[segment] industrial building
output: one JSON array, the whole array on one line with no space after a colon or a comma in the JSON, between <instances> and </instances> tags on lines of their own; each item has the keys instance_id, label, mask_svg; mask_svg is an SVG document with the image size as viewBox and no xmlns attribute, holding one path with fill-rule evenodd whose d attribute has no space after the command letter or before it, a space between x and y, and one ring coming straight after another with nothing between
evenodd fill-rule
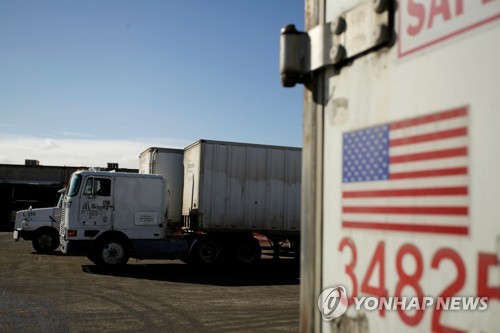
<instances>
[{"instance_id":1,"label":"industrial building","mask_svg":"<svg viewBox=\"0 0 500 333\"><path fill-rule=\"evenodd\" d=\"M0 164L0 230L12 230L15 218L15 213L19 210L26 209L30 206L34 208L47 207L55 206L58 196L58 191L67 184L72 173L80 169L89 169L85 166L48 166L40 165L38 160L25 160L25 165L4 164ZM107 168L101 168L101 170L113 170L125 172L133 172L137 173L138 169L129 169L119 168L117 163L108 163Z\"/></svg>"}]
</instances>

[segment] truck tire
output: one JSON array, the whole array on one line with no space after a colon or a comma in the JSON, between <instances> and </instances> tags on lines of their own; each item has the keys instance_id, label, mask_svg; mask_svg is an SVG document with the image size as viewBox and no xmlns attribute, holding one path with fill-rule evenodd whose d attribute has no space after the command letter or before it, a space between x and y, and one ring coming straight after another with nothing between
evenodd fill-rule
<instances>
[{"instance_id":1,"label":"truck tire","mask_svg":"<svg viewBox=\"0 0 500 333\"><path fill-rule=\"evenodd\" d=\"M223 249L221 243L211 238L206 238L204 239L200 239L195 249L192 249L196 252L192 254L196 257L195 258L194 262L202 265L213 265L221 263L223 256Z\"/></svg>"},{"instance_id":2,"label":"truck tire","mask_svg":"<svg viewBox=\"0 0 500 333\"><path fill-rule=\"evenodd\" d=\"M96 264L100 266L111 267L115 267L124 265L128 262L129 256L129 248L123 240L117 239L102 239L96 247L94 254L91 257Z\"/></svg>"},{"instance_id":3,"label":"truck tire","mask_svg":"<svg viewBox=\"0 0 500 333\"><path fill-rule=\"evenodd\" d=\"M50 228L44 228L36 231L32 239L32 245L34 249L37 253L42 253L46 254L52 252L59 247L59 235L55 229Z\"/></svg>"},{"instance_id":4,"label":"truck tire","mask_svg":"<svg viewBox=\"0 0 500 333\"><path fill-rule=\"evenodd\" d=\"M245 264L250 264L255 263L260 260L261 256L261 248L259 243L256 239L252 238L247 238L237 245L236 252L236 259L238 263Z\"/></svg>"}]
</instances>

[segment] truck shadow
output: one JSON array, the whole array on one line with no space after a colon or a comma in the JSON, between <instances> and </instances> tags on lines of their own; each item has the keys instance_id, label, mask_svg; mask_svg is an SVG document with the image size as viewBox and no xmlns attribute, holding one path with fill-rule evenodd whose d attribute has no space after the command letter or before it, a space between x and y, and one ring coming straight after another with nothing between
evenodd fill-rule
<instances>
[{"instance_id":1,"label":"truck shadow","mask_svg":"<svg viewBox=\"0 0 500 333\"><path fill-rule=\"evenodd\" d=\"M67 256L60 251L58 250L54 251L45 253L41 253L34 251L31 252L31 255L42 256L63 256L63 257Z\"/></svg>"},{"instance_id":2,"label":"truck shadow","mask_svg":"<svg viewBox=\"0 0 500 333\"><path fill-rule=\"evenodd\" d=\"M196 284L227 286L255 286L278 285L296 285L300 284L300 265L296 260L282 259L278 260L264 259L257 264L246 266L202 267L191 266L178 261L161 264L157 263L149 264L129 264L117 269L108 269L93 265L82 265L82 271L88 274L93 274L124 277L130 278Z\"/></svg>"}]
</instances>

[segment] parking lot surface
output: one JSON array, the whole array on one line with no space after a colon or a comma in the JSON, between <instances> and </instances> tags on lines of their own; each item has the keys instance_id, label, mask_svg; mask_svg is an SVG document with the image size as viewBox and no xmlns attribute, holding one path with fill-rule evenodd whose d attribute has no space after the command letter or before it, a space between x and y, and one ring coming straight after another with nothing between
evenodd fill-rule
<instances>
[{"instance_id":1,"label":"parking lot surface","mask_svg":"<svg viewBox=\"0 0 500 333\"><path fill-rule=\"evenodd\" d=\"M85 257L68 257L59 252L49 255L34 254L30 241L13 242L12 232L0 232L0 332L142 332L147 331L182 332L296 332L299 328L299 265L293 260L282 259L276 262L267 257L254 267L241 269L236 268L198 269L177 261L139 261L131 260L122 270L110 271L98 268Z\"/></svg>"}]
</instances>

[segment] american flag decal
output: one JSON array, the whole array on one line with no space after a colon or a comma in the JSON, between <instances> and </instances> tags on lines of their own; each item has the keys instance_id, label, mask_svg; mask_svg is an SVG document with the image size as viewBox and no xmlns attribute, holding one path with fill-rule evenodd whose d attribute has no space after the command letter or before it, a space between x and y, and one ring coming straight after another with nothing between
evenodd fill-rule
<instances>
[{"instance_id":1,"label":"american flag decal","mask_svg":"<svg viewBox=\"0 0 500 333\"><path fill-rule=\"evenodd\" d=\"M343 228L462 235L469 235L469 223L468 168L469 164L468 149L468 125L469 121L467 108L460 108L433 114L349 132L343 133L342 192L342 224Z\"/></svg>"}]
</instances>

